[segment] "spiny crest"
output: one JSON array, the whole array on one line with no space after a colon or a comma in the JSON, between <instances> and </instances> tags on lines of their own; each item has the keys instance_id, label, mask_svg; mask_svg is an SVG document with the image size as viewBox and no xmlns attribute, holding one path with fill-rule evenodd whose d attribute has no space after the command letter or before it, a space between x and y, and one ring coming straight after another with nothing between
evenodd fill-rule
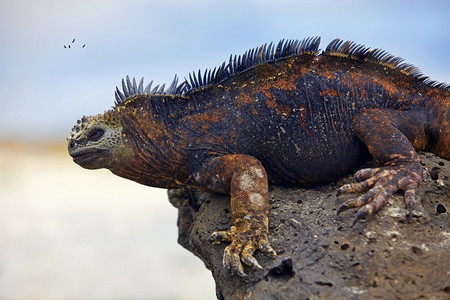
<instances>
[{"instance_id":1,"label":"spiny crest","mask_svg":"<svg viewBox=\"0 0 450 300\"><path fill-rule=\"evenodd\" d=\"M185 81L178 85L178 78L176 75L170 86L165 90L165 85L155 87L151 90L152 80L144 89L143 84L143 77L137 85L135 78L131 81L128 76L122 80L122 92L117 86L115 91L116 107L127 99L135 95L143 94L160 95L183 95L187 92L224 81L232 75L246 70L260 64L300 54L307 53L317 54L318 49L320 42L320 37L313 37L311 38L306 38L301 41L297 40L281 40L275 48L274 43L266 44L261 46L247 51L242 55L231 55L228 64L224 62L220 66L213 69L206 69L203 73L199 70L197 74L194 72L189 75L189 80L185 79Z\"/></svg>"},{"instance_id":2,"label":"spiny crest","mask_svg":"<svg viewBox=\"0 0 450 300\"><path fill-rule=\"evenodd\" d=\"M75 135L79 133L83 130L84 130L87 123L88 123L89 117L85 116L84 116L80 119L82 120L77 120L77 125L75 125L72 129L70 136L70 138L74 138Z\"/></svg>"},{"instance_id":3,"label":"spiny crest","mask_svg":"<svg viewBox=\"0 0 450 300\"><path fill-rule=\"evenodd\" d=\"M320 42L320 37L314 37L310 38L306 38L301 41L297 40L281 40L276 46L271 42L268 46L267 43L259 47L247 51L241 55L231 55L228 64L224 62L218 67L211 70L206 69L203 73L199 70L197 74L193 72L189 74L188 91L198 89L211 84L215 84L227 79L232 75L242 72L253 67L267 62L271 62L280 59L305 53L317 54Z\"/></svg>"},{"instance_id":4,"label":"spiny crest","mask_svg":"<svg viewBox=\"0 0 450 300\"><path fill-rule=\"evenodd\" d=\"M133 96L141 94L160 95L181 95L186 89L186 83L184 82L178 85L178 77L176 74L173 80L169 87L165 90L165 84L156 86L152 89L152 85L153 81L150 81L144 89L143 84L144 78L140 79L139 84L136 84L136 79L134 78L130 80L129 76L126 76L126 80L122 79L122 93L117 86L116 88L115 95L116 100L115 101L116 106L120 105L124 101L129 98Z\"/></svg>"},{"instance_id":5,"label":"spiny crest","mask_svg":"<svg viewBox=\"0 0 450 300\"><path fill-rule=\"evenodd\" d=\"M207 69L203 72L199 71L190 73L189 78L178 85L178 78L176 75L170 86L166 90L164 84L151 89L152 81L144 88L143 85L143 77L137 85L135 78L131 81L128 76L122 80L122 93L116 86L115 97L116 107L132 96L141 94L162 95L177 95L182 96L212 84L217 84L227 79L231 76L244 71L261 64L285 58L302 54L306 54L319 55L319 51L320 37L312 37L301 40L281 40L276 46L272 43L263 45L247 51L241 55L231 55L228 62L223 62L220 66L213 69ZM403 59L378 48L372 49L363 45L350 41L344 41L340 39L334 39L320 55L325 55L338 56L380 64L397 70L431 87L450 90L450 84L433 81L421 73L419 69L411 64L405 63Z\"/></svg>"},{"instance_id":6,"label":"spiny crest","mask_svg":"<svg viewBox=\"0 0 450 300\"><path fill-rule=\"evenodd\" d=\"M352 41L344 41L338 38L329 43L326 49L324 50L323 55L341 56L359 60L371 62L383 65L399 71L419 81L432 87L446 90L450 90L450 85L446 83L440 83L432 80L427 76L426 76L415 66L409 63L405 63L403 58L394 55L378 48L372 49L363 45L358 44Z\"/></svg>"}]
</instances>

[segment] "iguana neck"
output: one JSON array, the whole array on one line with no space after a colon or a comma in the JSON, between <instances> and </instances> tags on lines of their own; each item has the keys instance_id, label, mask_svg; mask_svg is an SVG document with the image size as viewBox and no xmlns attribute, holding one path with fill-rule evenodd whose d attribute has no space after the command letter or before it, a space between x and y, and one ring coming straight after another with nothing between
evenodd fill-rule
<instances>
[{"instance_id":1,"label":"iguana neck","mask_svg":"<svg viewBox=\"0 0 450 300\"><path fill-rule=\"evenodd\" d=\"M117 175L140 183L149 186L165 188L177 187L184 183L188 179L186 158L183 154L183 150L187 144L185 140L176 134L176 130L177 124L170 123L175 119L173 115L175 110L168 102L179 101L178 104L186 102L184 99L173 99L173 96L149 96L141 95L142 99L138 98L119 109L123 131L122 135L124 146L133 153L133 158L115 165L111 166L110 170ZM187 112L178 107L177 112L180 114ZM167 115L172 113L171 118Z\"/></svg>"},{"instance_id":2,"label":"iguana neck","mask_svg":"<svg viewBox=\"0 0 450 300\"><path fill-rule=\"evenodd\" d=\"M146 147L142 148L137 145L133 138L125 138L125 143L133 155L126 160L123 160L119 163L114 164L107 168L116 175L148 186L164 188L173 188L181 186L187 181L186 168L182 166L181 161L175 161L171 156L170 158L157 147L153 148Z\"/></svg>"}]
</instances>

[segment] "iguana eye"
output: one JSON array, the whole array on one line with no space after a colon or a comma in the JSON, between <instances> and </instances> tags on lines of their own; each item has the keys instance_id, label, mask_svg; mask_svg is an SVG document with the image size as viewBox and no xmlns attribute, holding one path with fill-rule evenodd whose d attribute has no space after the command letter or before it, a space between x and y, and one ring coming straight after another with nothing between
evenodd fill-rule
<instances>
[{"instance_id":1,"label":"iguana eye","mask_svg":"<svg viewBox=\"0 0 450 300\"><path fill-rule=\"evenodd\" d=\"M98 141L104 134L104 130L98 128L93 130L88 134L87 139L91 141Z\"/></svg>"}]
</instances>

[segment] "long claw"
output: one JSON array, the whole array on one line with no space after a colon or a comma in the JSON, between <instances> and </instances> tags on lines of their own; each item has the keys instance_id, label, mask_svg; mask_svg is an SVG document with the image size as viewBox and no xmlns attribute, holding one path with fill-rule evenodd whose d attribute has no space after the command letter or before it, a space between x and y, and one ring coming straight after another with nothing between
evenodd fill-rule
<instances>
[{"instance_id":1,"label":"long claw","mask_svg":"<svg viewBox=\"0 0 450 300\"><path fill-rule=\"evenodd\" d=\"M260 266L256 259L253 256L254 253L256 249L252 244L247 244L242 251L242 261L246 264L253 267Z\"/></svg>"},{"instance_id":2,"label":"long claw","mask_svg":"<svg viewBox=\"0 0 450 300\"><path fill-rule=\"evenodd\" d=\"M357 223L360 218L358 216L354 218L351 226L354 227L356 223Z\"/></svg>"},{"instance_id":3,"label":"long claw","mask_svg":"<svg viewBox=\"0 0 450 300\"><path fill-rule=\"evenodd\" d=\"M274 257L278 256L277 255L276 251L271 247L270 243L267 240L263 240L265 241L261 242L258 248L263 252L268 255Z\"/></svg>"},{"instance_id":4,"label":"long claw","mask_svg":"<svg viewBox=\"0 0 450 300\"><path fill-rule=\"evenodd\" d=\"M371 211L367 204L366 206L363 207L357 212L355 217L352 223L352 227L361 219L366 217L366 216L371 214Z\"/></svg>"},{"instance_id":5,"label":"long claw","mask_svg":"<svg viewBox=\"0 0 450 300\"><path fill-rule=\"evenodd\" d=\"M412 220L414 207L414 203L411 203L409 209L408 219L411 223Z\"/></svg>"},{"instance_id":6,"label":"long claw","mask_svg":"<svg viewBox=\"0 0 450 300\"><path fill-rule=\"evenodd\" d=\"M262 267L258 262L253 256L243 257L243 262L247 265L252 267L253 268L262 269Z\"/></svg>"},{"instance_id":7,"label":"long claw","mask_svg":"<svg viewBox=\"0 0 450 300\"><path fill-rule=\"evenodd\" d=\"M414 183L410 183L405 189L404 196L404 200L407 208L409 208L408 220L410 221L412 220L413 212L414 207L415 193L417 186L418 185Z\"/></svg>"},{"instance_id":8,"label":"long claw","mask_svg":"<svg viewBox=\"0 0 450 300\"><path fill-rule=\"evenodd\" d=\"M347 202L345 202L341 204L338 208L336 212L337 217L341 212L342 212L350 208L346 203Z\"/></svg>"},{"instance_id":9,"label":"long claw","mask_svg":"<svg viewBox=\"0 0 450 300\"><path fill-rule=\"evenodd\" d=\"M237 270L235 270L236 274L240 276L241 277L247 277L247 275L243 270L242 264L241 266L242 267Z\"/></svg>"},{"instance_id":10,"label":"long claw","mask_svg":"<svg viewBox=\"0 0 450 300\"><path fill-rule=\"evenodd\" d=\"M351 208L357 207L361 207L365 202L360 200L360 197L359 197L355 199L350 199L346 201L339 206L337 211L337 215L339 215L341 212Z\"/></svg>"}]
</instances>

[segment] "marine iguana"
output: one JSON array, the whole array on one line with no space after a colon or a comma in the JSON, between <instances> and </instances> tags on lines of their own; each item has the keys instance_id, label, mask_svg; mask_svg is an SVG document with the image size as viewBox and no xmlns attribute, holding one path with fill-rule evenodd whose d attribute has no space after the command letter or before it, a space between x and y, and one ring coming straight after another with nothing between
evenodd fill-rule
<instances>
[{"instance_id":1,"label":"marine iguana","mask_svg":"<svg viewBox=\"0 0 450 300\"><path fill-rule=\"evenodd\" d=\"M323 51L319 51L320 37L301 40L286 40L252 49L239 56L231 56L229 61L214 69L190 74L189 79L179 84L177 75L169 88L157 86L151 90L151 83L144 88L142 78L138 85L135 79L122 80L122 92L117 87L115 106L103 114L82 118L73 129L68 140L68 150L75 163L87 169L107 168L117 175L150 186L172 189L187 187L203 191L231 194L232 225L229 230L213 232L210 239L214 243L231 242L224 250L223 265L241 276L245 276L242 262L254 268L262 268L252 254L258 249L271 256L276 255L268 240L268 184L303 186L312 186L331 182L351 172L373 157L382 166L358 171L355 175L355 182L341 186L336 194L359 192L364 194L341 203L337 212L352 208L358 208L354 222L379 210L397 190L404 190L404 200L411 213L414 206L415 192L422 179L422 169L416 150L430 151L445 159L450 160L450 85L432 81L412 65L404 63L402 59L379 49L371 49L350 41L334 40Z\"/></svg>"}]
</instances>

